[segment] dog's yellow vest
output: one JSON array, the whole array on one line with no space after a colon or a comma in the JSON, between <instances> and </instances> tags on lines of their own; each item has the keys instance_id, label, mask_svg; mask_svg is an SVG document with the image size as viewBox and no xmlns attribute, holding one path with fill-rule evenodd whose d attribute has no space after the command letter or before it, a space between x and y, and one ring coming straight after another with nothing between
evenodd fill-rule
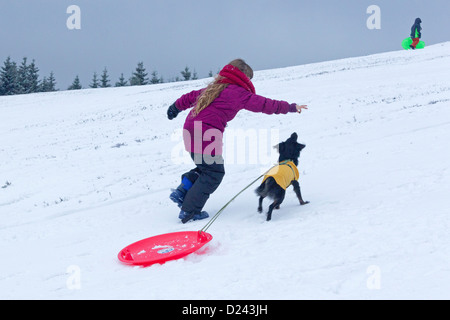
<instances>
[{"instance_id":1,"label":"dog's yellow vest","mask_svg":"<svg viewBox=\"0 0 450 320\"><path fill-rule=\"evenodd\" d=\"M299 180L299 172L295 164L291 161L287 162L283 162L271 169L264 177L262 184L269 177L273 177L279 186L286 190L293 180Z\"/></svg>"}]
</instances>

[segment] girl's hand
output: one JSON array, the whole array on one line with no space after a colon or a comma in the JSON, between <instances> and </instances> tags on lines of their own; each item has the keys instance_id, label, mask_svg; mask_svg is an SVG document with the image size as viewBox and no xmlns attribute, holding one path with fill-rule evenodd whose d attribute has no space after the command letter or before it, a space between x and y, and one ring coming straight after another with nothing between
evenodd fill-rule
<instances>
[{"instance_id":1,"label":"girl's hand","mask_svg":"<svg viewBox=\"0 0 450 320\"><path fill-rule=\"evenodd\" d=\"M181 111L179 110L178 110L174 102L168 109L167 112L168 119L171 120L177 117L178 113Z\"/></svg>"},{"instance_id":2,"label":"girl's hand","mask_svg":"<svg viewBox=\"0 0 450 320\"><path fill-rule=\"evenodd\" d=\"M299 113L301 113L302 109L308 109L307 106L308 105L296 105L297 111Z\"/></svg>"}]
</instances>

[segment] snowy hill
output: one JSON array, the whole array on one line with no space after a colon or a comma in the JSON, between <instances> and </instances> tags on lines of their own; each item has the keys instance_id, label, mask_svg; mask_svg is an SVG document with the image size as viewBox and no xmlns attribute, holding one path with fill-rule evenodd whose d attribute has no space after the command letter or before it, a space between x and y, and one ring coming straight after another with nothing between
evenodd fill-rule
<instances>
[{"instance_id":1,"label":"snowy hill","mask_svg":"<svg viewBox=\"0 0 450 320\"><path fill-rule=\"evenodd\" d=\"M166 108L182 94L205 86L211 79L139 87L96 89L5 97L0 97L0 299L395 299L450 299L450 207L447 200L450 187L450 41L418 51L401 51L293 67L255 72L254 83L258 94L310 106L303 114L269 115L241 112L228 126L225 137L242 130L250 137L257 131L258 143L277 138L284 140L295 130L306 147L300 158L300 182L304 198L311 203L300 207L293 191L289 189L281 209L274 212L270 222L256 212L257 200L253 186L234 201L208 230L214 238L201 254L193 254L184 259L146 268L134 268L120 264L116 256L123 247L138 240L162 233L201 229L207 221L180 224L177 207L168 199L169 189L177 186L181 174L192 167L191 161L183 162L180 133L186 113L171 121L166 118ZM226 161L226 175L221 185L208 201L205 209L213 215L240 190L271 166L270 148L261 148L255 163L251 144L243 162L230 147Z\"/></svg>"}]
</instances>

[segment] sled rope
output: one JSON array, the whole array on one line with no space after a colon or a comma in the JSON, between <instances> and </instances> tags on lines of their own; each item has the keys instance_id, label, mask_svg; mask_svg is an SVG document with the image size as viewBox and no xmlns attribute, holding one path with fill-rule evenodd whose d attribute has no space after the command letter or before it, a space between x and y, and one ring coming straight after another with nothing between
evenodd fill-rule
<instances>
[{"instance_id":1,"label":"sled rope","mask_svg":"<svg viewBox=\"0 0 450 320\"><path fill-rule=\"evenodd\" d=\"M240 194L246 190L255 183L266 174L264 172L264 174L260 176L248 185L237 194L222 207L213 217L200 231L201 231L205 232L219 216L228 205L237 198Z\"/></svg>"},{"instance_id":2,"label":"sled rope","mask_svg":"<svg viewBox=\"0 0 450 320\"><path fill-rule=\"evenodd\" d=\"M282 163L277 164L270 169L268 170L257 178L243 189L230 200L216 213L200 231L201 232L205 232L215 221L227 206L233 201L242 193L264 176L271 170L280 164L284 164L284 162L280 162Z\"/></svg>"}]
</instances>

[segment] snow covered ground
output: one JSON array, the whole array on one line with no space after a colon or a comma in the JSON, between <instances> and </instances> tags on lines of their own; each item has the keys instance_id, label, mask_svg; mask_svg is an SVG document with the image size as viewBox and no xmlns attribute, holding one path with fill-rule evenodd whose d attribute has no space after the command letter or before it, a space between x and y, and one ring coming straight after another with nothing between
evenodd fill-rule
<instances>
[{"instance_id":1,"label":"snow covered ground","mask_svg":"<svg viewBox=\"0 0 450 320\"><path fill-rule=\"evenodd\" d=\"M285 140L295 130L306 147L300 158L300 183L307 206L299 206L293 190L289 189L284 203L268 223L257 211L256 184L231 203L208 231L214 238L200 254L193 254L183 259L145 268L124 266L117 259L118 251L132 242L162 233L201 229L207 221L192 222L184 225L178 219L178 208L168 199L169 189L178 186L180 175L193 166L189 161L183 163L180 132L186 113L171 121L166 118L166 108L182 94L203 87L210 79L137 87L95 89L5 97L0 98L0 299L450 299L450 207L448 203L450 182L450 41L415 51L398 51L362 57L256 72L254 82L258 94L310 106L303 114L267 115L242 111L228 126L225 136L231 141L232 134L256 135L258 145L270 145L273 139ZM255 161L253 144L247 146L244 160L239 160L239 149L225 146L227 172L219 189L212 195L205 208L212 215L239 191L272 165L267 159L272 150L261 147Z\"/></svg>"}]
</instances>

